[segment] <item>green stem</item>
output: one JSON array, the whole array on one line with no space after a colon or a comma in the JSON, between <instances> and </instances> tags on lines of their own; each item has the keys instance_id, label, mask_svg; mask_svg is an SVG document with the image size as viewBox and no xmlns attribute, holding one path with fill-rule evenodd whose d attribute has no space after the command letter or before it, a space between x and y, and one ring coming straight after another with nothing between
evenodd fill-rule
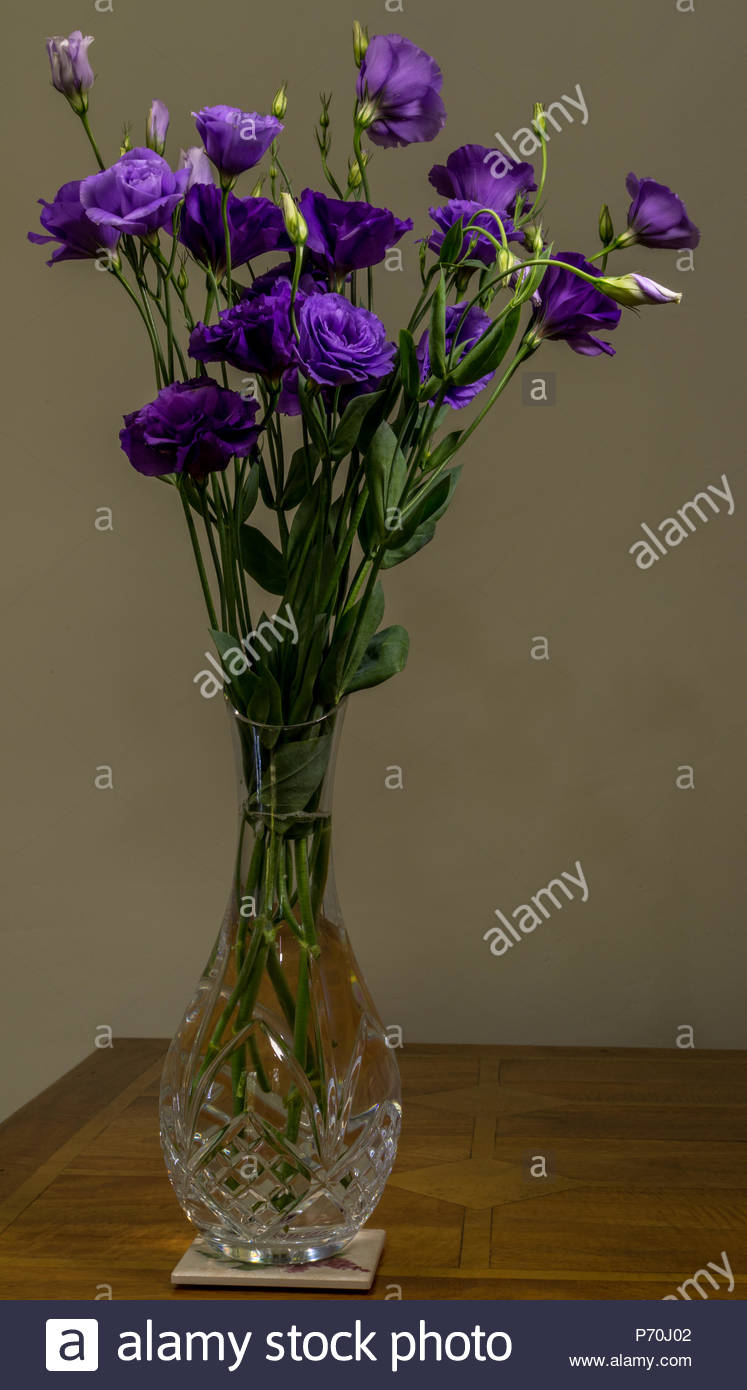
<instances>
[{"instance_id":1,"label":"green stem","mask_svg":"<svg viewBox=\"0 0 747 1390\"><path fill-rule=\"evenodd\" d=\"M218 624L198 538L190 506L181 488L178 488L186 518L191 542L206 605L212 628L217 629Z\"/></svg>"},{"instance_id":2,"label":"green stem","mask_svg":"<svg viewBox=\"0 0 747 1390\"><path fill-rule=\"evenodd\" d=\"M102 172L106 167L102 158L90 126L87 111L78 111L78 115L93 151L99 167Z\"/></svg>"},{"instance_id":3,"label":"green stem","mask_svg":"<svg viewBox=\"0 0 747 1390\"><path fill-rule=\"evenodd\" d=\"M224 232L226 264L226 288L229 308L232 303L232 269L230 235L227 207L229 188L223 187L221 193L221 212Z\"/></svg>"}]
</instances>

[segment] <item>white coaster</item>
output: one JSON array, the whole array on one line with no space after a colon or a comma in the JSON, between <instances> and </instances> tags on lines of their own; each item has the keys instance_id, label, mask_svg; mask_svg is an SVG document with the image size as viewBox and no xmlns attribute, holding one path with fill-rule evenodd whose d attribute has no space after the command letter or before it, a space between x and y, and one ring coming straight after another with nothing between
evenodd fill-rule
<instances>
[{"instance_id":1,"label":"white coaster","mask_svg":"<svg viewBox=\"0 0 747 1390\"><path fill-rule=\"evenodd\" d=\"M171 1285L255 1287L266 1286L288 1289L318 1288L367 1290L371 1288L385 1243L385 1231L365 1228L337 1255L317 1262L285 1266L255 1265L233 1262L204 1252L198 1236L171 1273Z\"/></svg>"}]
</instances>

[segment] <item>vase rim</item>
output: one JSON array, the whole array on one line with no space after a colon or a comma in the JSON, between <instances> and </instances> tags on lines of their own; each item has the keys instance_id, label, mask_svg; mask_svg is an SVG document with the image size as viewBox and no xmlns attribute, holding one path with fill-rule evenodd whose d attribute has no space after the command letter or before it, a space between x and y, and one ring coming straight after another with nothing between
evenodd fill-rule
<instances>
[{"instance_id":1,"label":"vase rim","mask_svg":"<svg viewBox=\"0 0 747 1390\"><path fill-rule=\"evenodd\" d=\"M224 690L224 697L229 713L239 722L253 728L275 732L280 731L297 731L315 728L327 721L330 717L343 711L347 704L348 696L344 696L337 704L316 719L294 723L276 723L254 720L238 711L232 703L228 694Z\"/></svg>"}]
</instances>

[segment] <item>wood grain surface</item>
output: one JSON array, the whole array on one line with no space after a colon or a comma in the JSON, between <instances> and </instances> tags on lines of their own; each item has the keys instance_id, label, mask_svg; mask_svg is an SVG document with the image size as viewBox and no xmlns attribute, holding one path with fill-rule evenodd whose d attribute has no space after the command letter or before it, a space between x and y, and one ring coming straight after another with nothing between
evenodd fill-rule
<instances>
[{"instance_id":1,"label":"wood grain surface","mask_svg":"<svg viewBox=\"0 0 747 1390\"><path fill-rule=\"evenodd\" d=\"M409 1045L398 1053L403 1082L404 1120L398 1162L371 1224L387 1229L387 1244L370 1298L662 1299L708 1266L718 1286L700 1277L699 1287L710 1298L747 1298L747 1055L740 1053L604 1049ZM157 1106L159 1075L167 1043L163 1039L115 1039L113 1048L98 1051L0 1126L0 1297L25 1299L346 1298L345 1294L193 1289L173 1290L168 1276L195 1233L180 1212L166 1175L158 1141ZM712 1266L725 1266L725 1252L735 1287ZM688 1285L684 1295L698 1299L698 1288Z\"/></svg>"}]
</instances>

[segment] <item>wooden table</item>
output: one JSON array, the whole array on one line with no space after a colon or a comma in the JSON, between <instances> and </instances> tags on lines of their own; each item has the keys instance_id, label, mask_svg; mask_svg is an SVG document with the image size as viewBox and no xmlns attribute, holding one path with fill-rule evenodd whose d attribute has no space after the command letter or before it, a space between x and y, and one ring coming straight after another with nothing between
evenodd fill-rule
<instances>
[{"instance_id":1,"label":"wooden table","mask_svg":"<svg viewBox=\"0 0 747 1390\"><path fill-rule=\"evenodd\" d=\"M709 1298L747 1298L747 1053L611 1049L409 1045L399 1053L404 1093L404 1126L397 1166L371 1224L387 1229L387 1244L371 1298L661 1299L725 1253L736 1281L730 1296L725 1276L716 1274L717 1289L701 1277L700 1286ZM159 1039L115 1039L113 1049L98 1051L0 1126L0 1297L33 1299L282 1297L276 1291L172 1290L169 1274L194 1234L178 1208L163 1168L157 1133L158 1080L166 1043ZM348 1296L293 1292L293 1298Z\"/></svg>"}]
</instances>

